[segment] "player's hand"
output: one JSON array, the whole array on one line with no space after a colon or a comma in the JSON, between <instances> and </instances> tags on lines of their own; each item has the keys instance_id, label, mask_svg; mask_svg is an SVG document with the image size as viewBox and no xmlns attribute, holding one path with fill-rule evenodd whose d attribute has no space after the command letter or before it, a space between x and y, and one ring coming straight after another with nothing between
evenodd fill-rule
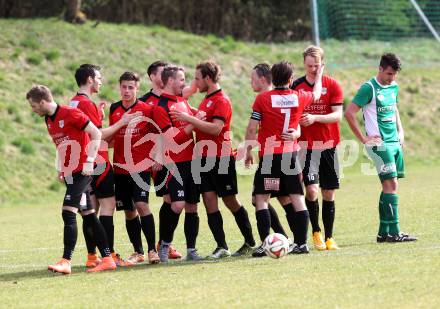
<instances>
[{"instance_id":1,"label":"player's hand","mask_svg":"<svg viewBox=\"0 0 440 309\"><path fill-rule=\"evenodd\" d=\"M105 101L101 101L99 104L99 110L101 118L102 119L106 118L105 117L105 110L107 106L107 102Z\"/></svg>"},{"instance_id":2,"label":"player's hand","mask_svg":"<svg viewBox=\"0 0 440 309\"><path fill-rule=\"evenodd\" d=\"M186 99L188 98L192 95L198 92L198 88L197 87L195 79L194 81L193 79L190 85L185 87L182 91L182 97Z\"/></svg>"},{"instance_id":3,"label":"player's hand","mask_svg":"<svg viewBox=\"0 0 440 309\"><path fill-rule=\"evenodd\" d=\"M94 170L94 163L92 162L85 162L83 165L82 174L86 176L88 176L92 175L92 174Z\"/></svg>"},{"instance_id":4,"label":"player's hand","mask_svg":"<svg viewBox=\"0 0 440 309\"><path fill-rule=\"evenodd\" d=\"M381 137L379 136L368 136L364 138L363 142L365 146L371 146L369 147L376 146L380 146L383 142Z\"/></svg>"},{"instance_id":5,"label":"player's hand","mask_svg":"<svg viewBox=\"0 0 440 309\"><path fill-rule=\"evenodd\" d=\"M172 110L171 112L170 110L170 115L173 121L188 122L191 116L184 112L176 110Z\"/></svg>"},{"instance_id":6,"label":"player's hand","mask_svg":"<svg viewBox=\"0 0 440 309\"><path fill-rule=\"evenodd\" d=\"M317 75L320 77L322 77L324 70L325 66L325 62L324 64L323 62L318 70Z\"/></svg>"},{"instance_id":7,"label":"player's hand","mask_svg":"<svg viewBox=\"0 0 440 309\"><path fill-rule=\"evenodd\" d=\"M245 162L245 166L246 168L250 168L253 163L253 157L251 152L249 151L247 152L246 153Z\"/></svg>"},{"instance_id":8,"label":"player's hand","mask_svg":"<svg viewBox=\"0 0 440 309\"><path fill-rule=\"evenodd\" d=\"M197 113L195 115L196 118L200 120L204 120L202 121L206 120L206 112L204 111L197 111Z\"/></svg>"},{"instance_id":9,"label":"player's hand","mask_svg":"<svg viewBox=\"0 0 440 309\"><path fill-rule=\"evenodd\" d=\"M152 171L154 172L158 172L158 171L162 170L163 166L163 165L157 162L155 162L152 167Z\"/></svg>"},{"instance_id":10,"label":"player's hand","mask_svg":"<svg viewBox=\"0 0 440 309\"><path fill-rule=\"evenodd\" d=\"M316 116L312 114L306 113L305 113L301 115L300 122L299 122L301 126L305 126L306 127L311 125L316 122Z\"/></svg>"},{"instance_id":11,"label":"player's hand","mask_svg":"<svg viewBox=\"0 0 440 309\"><path fill-rule=\"evenodd\" d=\"M300 132L298 130L291 128L292 129L288 129L288 131L281 134L281 138L286 141L293 141L297 140L300 136Z\"/></svg>"},{"instance_id":12,"label":"player's hand","mask_svg":"<svg viewBox=\"0 0 440 309\"><path fill-rule=\"evenodd\" d=\"M124 113L120 120L122 125L126 125L130 123L130 125L135 125L141 121L142 119L142 113L139 111L131 114L129 109L126 113Z\"/></svg>"},{"instance_id":13,"label":"player's hand","mask_svg":"<svg viewBox=\"0 0 440 309\"><path fill-rule=\"evenodd\" d=\"M399 141L402 147L404 146L404 142L405 140L403 132L399 132Z\"/></svg>"},{"instance_id":14,"label":"player's hand","mask_svg":"<svg viewBox=\"0 0 440 309\"><path fill-rule=\"evenodd\" d=\"M57 180L62 183L64 183L64 177L62 172L58 172L58 175Z\"/></svg>"}]
</instances>

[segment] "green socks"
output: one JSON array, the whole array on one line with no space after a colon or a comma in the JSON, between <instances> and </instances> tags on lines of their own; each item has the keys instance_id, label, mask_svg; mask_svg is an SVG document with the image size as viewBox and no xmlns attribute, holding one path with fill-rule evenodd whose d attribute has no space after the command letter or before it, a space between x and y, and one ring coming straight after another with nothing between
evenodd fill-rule
<instances>
[{"instance_id":1,"label":"green socks","mask_svg":"<svg viewBox=\"0 0 440 309\"><path fill-rule=\"evenodd\" d=\"M397 235L400 231L398 215L398 194L384 193L382 192L380 196L379 207L379 211L380 221L379 230L378 234L382 236L389 234L392 235Z\"/></svg>"}]
</instances>

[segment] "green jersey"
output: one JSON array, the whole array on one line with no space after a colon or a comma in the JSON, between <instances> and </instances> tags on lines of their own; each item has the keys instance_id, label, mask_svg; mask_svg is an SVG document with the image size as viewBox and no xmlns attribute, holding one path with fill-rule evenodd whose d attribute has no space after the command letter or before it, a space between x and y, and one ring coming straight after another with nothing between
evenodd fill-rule
<instances>
[{"instance_id":1,"label":"green jersey","mask_svg":"<svg viewBox=\"0 0 440 309\"><path fill-rule=\"evenodd\" d=\"M369 136L380 136L385 143L390 143L399 142L396 118L398 97L398 87L397 83L393 82L389 85L381 85L376 78L372 78L361 86L353 100L355 104L362 108L365 125L366 134Z\"/></svg>"}]
</instances>

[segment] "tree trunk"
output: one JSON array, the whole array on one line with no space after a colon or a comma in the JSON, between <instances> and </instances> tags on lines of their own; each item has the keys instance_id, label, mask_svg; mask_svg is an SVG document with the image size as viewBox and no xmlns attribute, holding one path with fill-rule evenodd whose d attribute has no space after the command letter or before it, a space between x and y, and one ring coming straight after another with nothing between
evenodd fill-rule
<instances>
[{"instance_id":1,"label":"tree trunk","mask_svg":"<svg viewBox=\"0 0 440 309\"><path fill-rule=\"evenodd\" d=\"M78 24L84 23L86 19L85 14L80 11L81 4L81 0L67 0L66 3L66 7L65 20L71 23L80 23Z\"/></svg>"}]
</instances>

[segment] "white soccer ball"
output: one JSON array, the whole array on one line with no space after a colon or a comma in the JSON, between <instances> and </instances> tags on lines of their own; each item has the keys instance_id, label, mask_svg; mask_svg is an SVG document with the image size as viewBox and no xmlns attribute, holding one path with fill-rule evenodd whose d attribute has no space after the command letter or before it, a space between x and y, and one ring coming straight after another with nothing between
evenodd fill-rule
<instances>
[{"instance_id":1,"label":"white soccer ball","mask_svg":"<svg viewBox=\"0 0 440 309\"><path fill-rule=\"evenodd\" d=\"M268 236L267 236L263 243L263 248L265 251L267 256L276 259L280 258L288 254L289 246L289 242L287 238L283 235L278 233L275 233Z\"/></svg>"}]
</instances>

